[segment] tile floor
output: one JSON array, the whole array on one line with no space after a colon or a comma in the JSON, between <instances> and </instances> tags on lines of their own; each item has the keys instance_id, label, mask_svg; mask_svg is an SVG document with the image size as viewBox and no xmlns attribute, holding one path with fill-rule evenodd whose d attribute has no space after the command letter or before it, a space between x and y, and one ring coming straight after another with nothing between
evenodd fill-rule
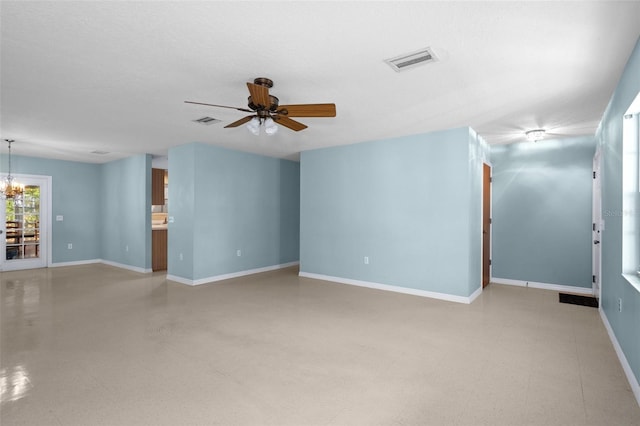
<instances>
[{"instance_id":1,"label":"tile floor","mask_svg":"<svg viewBox=\"0 0 640 426\"><path fill-rule=\"evenodd\" d=\"M194 287L165 281L164 273L142 275L102 264L0 273L1 318L0 382L2 386L1 425L458 425L640 425L640 412L596 308L559 304L557 292L491 284L473 304L466 305L303 278L293 268Z\"/></svg>"}]
</instances>

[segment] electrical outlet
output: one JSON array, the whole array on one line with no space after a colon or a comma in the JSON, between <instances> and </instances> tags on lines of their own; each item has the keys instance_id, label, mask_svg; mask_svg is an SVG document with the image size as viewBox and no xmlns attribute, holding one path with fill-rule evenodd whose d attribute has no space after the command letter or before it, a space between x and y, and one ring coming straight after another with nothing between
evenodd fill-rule
<instances>
[{"instance_id":1,"label":"electrical outlet","mask_svg":"<svg viewBox=\"0 0 640 426\"><path fill-rule=\"evenodd\" d=\"M56 217L56 221L63 221L63 215L57 215Z\"/></svg>"},{"instance_id":2,"label":"electrical outlet","mask_svg":"<svg viewBox=\"0 0 640 426\"><path fill-rule=\"evenodd\" d=\"M369 263L369 258L370 257L366 256L364 258L364 264L368 265Z\"/></svg>"},{"instance_id":3,"label":"electrical outlet","mask_svg":"<svg viewBox=\"0 0 640 426\"><path fill-rule=\"evenodd\" d=\"M128 252L129 251L129 247L127 244L125 247L125 251Z\"/></svg>"},{"instance_id":4,"label":"electrical outlet","mask_svg":"<svg viewBox=\"0 0 640 426\"><path fill-rule=\"evenodd\" d=\"M618 300L618 311L621 312L622 312L622 300L620 297Z\"/></svg>"},{"instance_id":5,"label":"electrical outlet","mask_svg":"<svg viewBox=\"0 0 640 426\"><path fill-rule=\"evenodd\" d=\"M182 261L183 261L183 253L180 253L179 256L179 260Z\"/></svg>"},{"instance_id":6,"label":"electrical outlet","mask_svg":"<svg viewBox=\"0 0 640 426\"><path fill-rule=\"evenodd\" d=\"M70 251L73 247L72 243L68 243L67 247Z\"/></svg>"},{"instance_id":7,"label":"electrical outlet","mask_svg":"<svg viewBox=\"0 0 640 426\"><path fill-rule=\"evenodd\" d=\"M242 254L240 249L239 248L236 252L236 254L239 258Z\"/></svg>"}]
</instances>

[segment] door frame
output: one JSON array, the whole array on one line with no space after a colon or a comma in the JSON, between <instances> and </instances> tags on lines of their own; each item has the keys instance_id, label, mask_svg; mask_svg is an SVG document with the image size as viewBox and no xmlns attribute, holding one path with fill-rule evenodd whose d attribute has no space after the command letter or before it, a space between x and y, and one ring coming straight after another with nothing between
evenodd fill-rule
<instances>
[{"instance_id":1,"label":"door frame","mask_svg":"<svg viewBox=\"0 0 640 426\"><path fill-rule=\"evenodd\" d=\"M480 216L481 246L480 254L481 260L480 274L481 276L481 289L485 289L484 280L484 236L483 232L484 222L484 196L485 192L484 179L485 165L489 170L489 221L490 219L488 235L489 233L489 262L488 269L489 281L487 284L488 287L492 277L492 246L493 242L492 235L492 209L493 205L492 201L493 195L492 185L493 167L490 161L482 161L482 172L481 179L482 183L480 207L481 212Z\"/></svg>"},{"instance_id":2,"label":"door frame","mask_svg":"<svg viewBox=\"0 0 640 426\"><path fill-rule=\"evenodd\" d=\"M601 300L602 287L601 283L602 265L602 242L603 238L602 201L602 152L599 146L594 154L593 161L592 200L592 269L592 292L594 296ZM596 239L599 243L595 243Z\"/></svg>"},{"instance_id":3,"label":"door frame","mask_svg":"<svg viewBox=\"0 0 640 426\"><path fill-rule=\"evenodd\" d=\"M41 242L40 249L43 254L44 263L44 267L50 267L52 263L52 192L52 177L44 175L18 174L13 174L16 180L20 182L35 180L41 185L40 210L40 234ZM31 269L29 268L7 268L7 262L5 258L5 240L3 233L0 243L0 271L8 271L22 269ZM0 216L4 217L4 200L1 203L2 210ZM6 232L5 225L2 226L3 231Z\"/></svg>"}]
</instances>

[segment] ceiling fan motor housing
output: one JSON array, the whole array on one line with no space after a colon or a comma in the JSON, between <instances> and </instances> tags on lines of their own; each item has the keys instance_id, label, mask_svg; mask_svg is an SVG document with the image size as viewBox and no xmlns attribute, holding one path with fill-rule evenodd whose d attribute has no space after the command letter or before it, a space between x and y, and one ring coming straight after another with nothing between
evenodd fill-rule
<instances>
[{"instance_id":1,"label":"ceiling fan motor housing","mask_svg":"<svg viewBox=\"0 0 640 426\"><path fill-rule=\"evenodd\" d=\"M273 82L271 79L263 77L259 77L254 79L254 84L262 86L269 88L272 88L273 86Z\"/></svg>"},{"instance_id":2,"label":"ceiling fan motor housing","mask_svg":"<svg viewBox=\"0 0 640 426\"><path fill-rule=\"evenodd\" d=\"M270 111L275 112L279 104L279 99L273 95L269 95L269 100L270 104L268 108L266 108ZM249 96L248 99L248 107L253 110L256 111L263 109L261 106L254 104L253 100L251 96Z\"/></svg>"}]
</instances>

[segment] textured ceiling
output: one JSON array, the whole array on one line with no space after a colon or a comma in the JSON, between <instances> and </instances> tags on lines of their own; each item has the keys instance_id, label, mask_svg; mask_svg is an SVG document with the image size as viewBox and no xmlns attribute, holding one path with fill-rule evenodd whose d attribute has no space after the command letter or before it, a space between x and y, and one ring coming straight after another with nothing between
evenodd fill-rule
<instances>
[{"instance_id":1,"label":"textured ceiling","mask_svg":"<svg viewBox=\"0 0 640 426\"><path fill-rule=\"evenodd\" d=\"M306 2L74 1L0 2L1 25L0 137L14 139L13 154L94 162L102 162L142 153L164 156L170 147L196 141L270 156L294 159L304 150L467 126L472 127L491 144L521 141L525 130L542 127L555 136L593 134L640 33L640 2L585 1L575 2ZM254 136L242 127L227 130L223 126L246 115L239 111L185 104L184 99L246 108L247 82L262 76L275 80L271 92L283 104L336 102L337 118L300 118L309 128L297 133L282 127L275 136ZM439 62L397 73L382 60L429 46L439 55ZM191 121L207 115L223 121L206 127ZM110 152L104 156L89 153L96 150Z\"/></svg>"}]
</instances>

